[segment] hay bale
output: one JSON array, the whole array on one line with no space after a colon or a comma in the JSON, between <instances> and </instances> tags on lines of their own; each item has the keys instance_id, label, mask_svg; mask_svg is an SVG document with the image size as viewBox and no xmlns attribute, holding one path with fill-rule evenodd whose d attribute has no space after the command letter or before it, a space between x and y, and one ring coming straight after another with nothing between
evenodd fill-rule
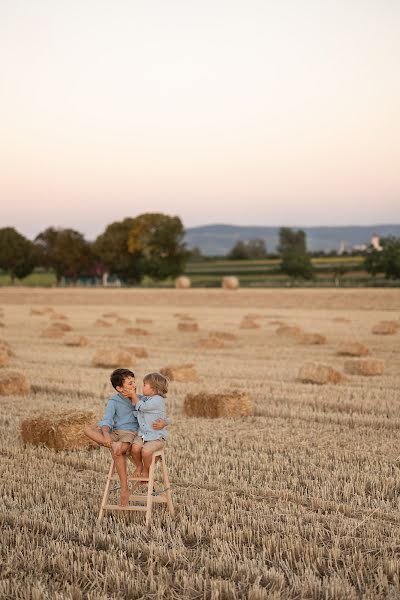
<instances>
[{"instance_id":1,"label":"hay bale","mask_svg":"<svg viewBox=\"0 0 400 600\"><path fill-rule=\"evenodd\" d=\"M92 366L96 367L107 368L115 368L127 366L133 366L136 361L135 357L131 353L121 349L99 349L94 355L92 359Z\"/></svg>"},{"instance_id":2,"label":"hay bale","mask_svg":"<svg viewBox=\"0 0 400 600\"><path fill-rule=\"evenodd\" d=\"M50 325L51 328L60 330L64 332L67 332L72 331L73 328L68 324L63 322L56 321Z\"/></svg>"},{"instance_id":3,"label":"hay bale","mask_svg":"<svg viewBox=\"0 0 400 600\"><path fill-rule=\"evenodd\" d=\"M223 289L232 290L238 289L240 284L239 285L239 280L237 277L233 276L226 276L222 278L222 284L221 284Z\"/></svg>"},{"instance_id":4,"label":"hay bale","mask_svg":"<svg viewBox=\"0 0 400 600\"><path fill-rule=\"evenodd\" d=\"M58 320L63 321L67 320L69 318L65 315L60 313L55 313L50 314L50 319Z\"/></svg>"},{"instance_id":5,"label":"hay bale","mask_svg":"<svg viewBox=\"0 0 400 600\"><path fill-rule=\"evenodd\" d=\"M119 314L115 312L107 312L102 314L102 317L107 318L120 318Z\"/></svg>"},{"instance_id":6,"label":"hay bale","mask_svg":"<svg viewBox=\"0 0 400 600\"><path fill-rule=\"evenodd\" d=\"M223 340L218 338L212 337L208 337L210 338L205 338L199 339L197 345L202 348L213 349L218 349L225 348L225 344Z\"/></svg>"},{"instance_id":7,"label":"hay bale","mask_svg":"<svg viewBox=\"0 0 400 600\"><path fill-rule=\"evenodd\" d=\"M10 362L10 358L8 352L4 349L0 348L0 367L6 367L8 366Z\"/></svg>"},{"instance_id":8,"label":"hay bale","mask_svg":"<svg viewBox=\"0 0 400 600\"><path fill-rule=\"evenodd\" d=\"M326 337L320 334L316 333L302 333L298 338L299 343L303 344L304 345L322 345L326 343Z\"/></svg>"},{"instance_id":9,"label":"hay bale","mask_svg":"<svg viewBox=\"0 0 400 600\"><path fill-rule=\"evenodd\" d=\"M67 412L56 414L46 413L40 416L33 418L23 420L21 424L21 435L25 444L31 444L37 446L41 445L56 450L77 450L96 446L98 445L87 438L83 432L84 426L96 423L96 416L93 412L87 411L82 411L78 412Z\"/></svg>"},{"instance_id":10,"label":"hay bale","mask_svg":"<svg viewBox=\"0 0 400 600\"><path fill-rule=\"evenodd\" d=\"M276 331L276 334L280 336L297 337L303 334L302 330L299 326L295 325L288 325L282 324L284 325L280 325Z\"/></svg>"},{"instance_id":11,"label":"hay bale","mask_svg":"<svg viewBox=\"0 0 400 600\"><path fill-rule=\"evenodd\" d=\"M350 319L343 317L336 317L332 319L334 322L345 323L350 323L351 321Z\"/></svg>"},{"instance_id":12,"label":"hay bale","mask_svg":"<svg viewBox=\"0 0 400 600\"><path fill-rule=\"evenodd\" d=\"M0 339L0 351L4 351L10 357L14 357L15 355L10 345L6 340Z\"/></svg>"},{"instance_id":13,"label":"hay bale","mask_svg":"<svg viewBox=\"0 0 400 600\"><path fill-rule=\"evenodd\" d=\"M13 371L5 371L0 374L0 395L25 395L30 393L30 386L25 376L21 373Z\"/></svg>"},{"instance_id":14,"label":"hay bale","mask_svg":"<svg viewBox=\"0 0 400 600\"><path fill-rule=\"evenodd\" d=\"M131 325L132 321L131 320L127 318L119 317L118 319L117 317L116 323L120 325Z\"/></svg>"},{"instance_id":15,"label":"hay bale","mask_svg":"<svg viewBox=\"0 0 400 600\"><path fill-rule=\"evenodd\" d=\"M253 320L264 319L264 315L262 315L258 313L250 313L244 316L246 317L243 318L248 318Z\"/></svg>"},{"instance_id":16,"label":"hay bale","mask_svg":"<svg viewBox=\"0 0 400 600\"><path fill-rule=\"evenodd\" d=\"M303 383L313 383L321 385L330 383L335 384L346 381L346 376L327 365L314 363L307 363L300 368L297 380Z\"/></svg>"},{"instance_id":17,"label":"hay bale","mask_svg":"<svg viewBox=\"0 0 400 600\"><path fill-rule=\"evenodd\" d=\"M144 336L150 335L148 334L150 333L146 330L141 328L135 327L129 327L125 329L125 333L129 335Z\"/></svg>"},{"instance_id":18,"label":"hay bale","mask_svg":"<svg viewBox=\"0 0 400 600\"><path fill-rule=\"evenodd\" d=\"M369 349L364 345L360 343L356 342L342 342L339 346L337 352L338 355L349 356L365 356L369 354Z\"/></svg>"},{"instance_id":19,"label":"hay bale","mask_svg":"<svg viewBox=\"0 0 400 600\"><path fill-rule=\"evenodd\" d=\"M45 309L35 308L31 308L30 313L31 316L42 316L46 314L47 312L47 310Z\"/></svg>"},{"instance_id":20,"label":"hay bale","mask_svg":"<svg viewBox=\"0 0 400 600\"><path fill-rule=\"evenodd\" d=\"M98 319L94 322L94 326L97 327L103 327L101 328L111 327L112 325L112 324L108 322L103 320L104 319Z\"/></svg>"},{"instance_id":21,"label":"hay bale","mask_svg":"<svg viewBox=\"0 0 400 600\"><path fill-rule=\"evenodd\" d=\"M251 329L260 328L260 325L255 321L254 320L247 317L244 317L241 322L239 326L240 329Z\"/></svg>"},{"instance_id":22,"label":"hay bale","mask_svg":"<svg viewBox=\"0 0 400 600\"><path fill-rule=\"evenodd\" d=\"M183 321L193 321L195 320L194 317L193 317L186 313L174 313L174 317L178 318Z\"/></svg>"},{"instance_id":23,"label":"hay bale","mask_svg":"<svg viewBox=\"0 0 400 600\"><path fill-rule=\"evenodd\" d=\"M45 329L41 332L40 337L45 338L53 338L55 339L63 337L65 333L62 329L56 328L55 328L51 326Z\"/></svg>"},{"instance_id":24,"label":"hay bale","mask_svg":"<svg viewBox=\"0 0 400 600\"><path fill-rule=\"evenodd\" d=\"M88 345L89 343L89 339L84 336L73 336L65 340L64 344L68 346L75 347L83 347Z\"/></svg>"},{"instance_id":25,"label":"hay bale","mask_svg":"<svg viewBox=\"0 0 400 600\"><path fill-rule=\"evenodd\" d=\"M396 333L399 329L400 327L400 323L395 321L382 321L376 325L372 328L372 333L378 335L392 335Z\"/></svg>"},{"instance_id":26,"label":"hay bale","mask_svg":"<svg viewBox=\"0 0 400 600\"><path fill-rule=\"evenodd\" d=\"M177 324L177 326L178 330L184 332L194 332L198 331L199 328L197 323L195 322L181 322Z\"/></svg>"},{"instance_id":27,"label":"hay bale","mask_svg":"<svg viewBox=\"0 0 400 600\"><path fill-rule=\"evenodd\" d=\"M210 331L209 333L209 337L211 338L215 338L220 339L226 341L232 341L232 342L237 340L237 336L235 334L227 332L217 331Z\"/></svg>"},{"instance_id":28,"label":"hay bale","mask_svg":"<svg viewBox=\"0 0 400 600\"><path fill-rule=\"evenodd\" d=\"M206 392L202 392L195 394L187 394L184 400L183 413L190 417L206 417L211 418L248 416L252 415L253 411L252 404L250 399L246 394L236 391L223 394L210 394Z\"/></svg>"},{"instance_id":29,"label":"hay bale","mask_svg":"<svg viewBox=\"0 0 400 600\"><path fill-rule=\"evenodd\" d=\"M137 319L136 317L136 323L139 324L148 325L153 324L153 320L148 318L142 318L138 317Z\"/></svg>"},{"instance_id":30,"label":"hay bale","mask_svg":"<svg viewBox=\"0 0 400 600\"><path fill-rule=\"evenodd\" d=\"M147 358L148 354L147 350L143 347L135 346L124 346L122 349L134 355L135 357L140 358Z\"/></svg>"},{"instance_id":31,"label":"hay bale","mask_svg":"<svg viewBox=\"0 0 400 600\"><path fill-rule=\"evenodd\" d=\"M178 289L186 289L190 288L191 284L191 279L185 276L180 276L175 279L175 288Z\"/></svg>"},{"instance_id":32,"label":"hay bale","mask_svg":"<svg viewBox=\"0 0 400 600\"><path fill-rule=\"evenodd\" d=\"M185 364L181 365L171 365L160 369L159 372L171 381L184 382L194 382L198 381L198 374L194 364Z\"/></svg>"},{"instance_id":33,"label":"hay bale","mask_svg":"<svg viewBox=\"0 0 400 600\"><path fill-rule=\"evenodd\" d=\"M355 375L370 376L376 376L384 374L384 363L382 360L364 359L354 359L345 361L344 366L344 371L349 374Z\"/></svg>"}]
</instances>

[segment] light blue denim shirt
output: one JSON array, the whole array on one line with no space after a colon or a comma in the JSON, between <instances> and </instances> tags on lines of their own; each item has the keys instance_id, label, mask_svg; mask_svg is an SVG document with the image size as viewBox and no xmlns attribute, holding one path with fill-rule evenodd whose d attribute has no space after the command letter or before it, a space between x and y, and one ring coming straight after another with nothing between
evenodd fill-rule
<instances>
[{"instance_id":1,"label":"light blue denim shirt","mask_svg":"<svg viewBox=\"0 0 400 600\"><path fill-rule=\"evenodd\" d=\"M134 411L134 406L130 399L118 393L111 397L107 404L105 413L102 419L98 424L100 428L104 425L108 425L111 431L114 429L120 429L130 431L138 431L138 420Z\"/></svg>"},{"instance_id":2,"label":"light blue denim shirt","mask_svg":"<svg viewBox=\"0 0 400 600\"><path fill-rule=\"evenodd\" d=\"M150 396L138 395L140 400L134 407L134 412L137 416L139 427L138 435L142 436L145 441L153 441L161 438L165 439L168 437L168 433L165 428L158 430L153 429L152 425L157 419L162 418L168 425L169 422L165 415L164 402L164 398L159 395Z\"/></svg>"}]
</instances>

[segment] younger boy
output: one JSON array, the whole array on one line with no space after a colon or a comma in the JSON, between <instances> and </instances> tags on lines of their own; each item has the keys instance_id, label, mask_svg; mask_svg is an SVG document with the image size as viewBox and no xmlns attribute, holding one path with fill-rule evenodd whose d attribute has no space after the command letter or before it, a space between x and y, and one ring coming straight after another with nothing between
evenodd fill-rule
<instances>
[{"instance_id":1,"label":"younger boy","mask_svg":"<svg viewBox=\"0 0 400 600\"><path fill-rule=\"evenodd\" d=\"M134 405L134 411L137 417L139 426L138 434L134 438L131 449L131 454L136 467L134 476L148 479L149 475L149 470L154 452L164 447L164 442L168 436L165 425L169 423L165 415L164 401L168 388L168 381L164 376L156 372L145 376L143 380L143 394L138 396L135 392L130 396ZM163 428L155 431L153 425L157 420L165 422Z\"/></svg>"},{"instance_id":2,"label":"younger boy","mask_svg":"<svg viewBox=\"0 0 400 600\"><path fill-rule=\"evenodd\" d=\"M84 429L84 433L92 440L110 449L121 484L120 506L127 506L129 502L129 495L125 454L136 436L139 428L137 417L133 410L131 395L135 394L136 386L134 373L128 369L119 368L113 371L110 377L111 383L117 393L112 396L108 402L103 419L98 423L98 427L88 426ZM154 428L162 431L167 422L154 423Z\"/></svg>"}]
</instances>

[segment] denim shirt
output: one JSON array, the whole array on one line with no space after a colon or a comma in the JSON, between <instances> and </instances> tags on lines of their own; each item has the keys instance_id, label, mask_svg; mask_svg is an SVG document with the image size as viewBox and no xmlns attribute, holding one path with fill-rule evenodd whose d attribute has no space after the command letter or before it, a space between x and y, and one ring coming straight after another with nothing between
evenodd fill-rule
<instances>
[{"instance_id":1,"label":"denim shirt","mask_svg":"<svg viewBox=\"0 0 400 600\"><path fill-rule=\"evenodd\" d=\"M145 441L153 441L161 438L165 439L168 437L168 433L165 428L158 430L153 429L152 425L157 419L162 418L168 425L169 422L165 415L164 404L164 398L159 395L150 396L138 395L140 399L138 403L134 407L134 412L137 417L139 428L138 435L142 436Z\"/></svg>"},{"instance_id":2,"label":"denim shirt","mask_svg":"<svg viewBox=\"0 0 400 600\"><path fill-rule=\"evenodd\" d=\"M120 429L130 431L137 431L139 427L138 422L132 401L128 398L118 393L111 397L107 404L105 414L98 424L100 428L104 425L108 425L111 431L114 429Z\"/></svg>"}]
</instances>

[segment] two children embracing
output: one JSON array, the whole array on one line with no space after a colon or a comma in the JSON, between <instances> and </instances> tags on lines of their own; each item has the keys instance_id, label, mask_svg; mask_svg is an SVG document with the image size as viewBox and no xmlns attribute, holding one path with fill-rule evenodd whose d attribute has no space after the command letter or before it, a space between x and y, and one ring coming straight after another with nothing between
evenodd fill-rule
<instances>
[{"instance_id":1,"label":"two children embracing","mask_svg":"<svg viewBox=\"0 0 400 600\"><path fill-rule=\"evenodd\" d=\"M154 452L163 448L166 439L168 434L165 428L169 422L165 415L164 399L168 389L168 381L164 376L156 372L146 375L143 380L143 394L137 394L135 376L133 372L128 369L121 368L113 371L110 377L111 383L116 392L107 403L105 414L97 427L87 426L84 431L87 436L94 441L110 449L121 484L120 506L127 506L129 502L129 495L125 455L129 456L135 464L135 470L133 476L147 480L149 476L149 470Z\"/></svg>"}]
</instances>

